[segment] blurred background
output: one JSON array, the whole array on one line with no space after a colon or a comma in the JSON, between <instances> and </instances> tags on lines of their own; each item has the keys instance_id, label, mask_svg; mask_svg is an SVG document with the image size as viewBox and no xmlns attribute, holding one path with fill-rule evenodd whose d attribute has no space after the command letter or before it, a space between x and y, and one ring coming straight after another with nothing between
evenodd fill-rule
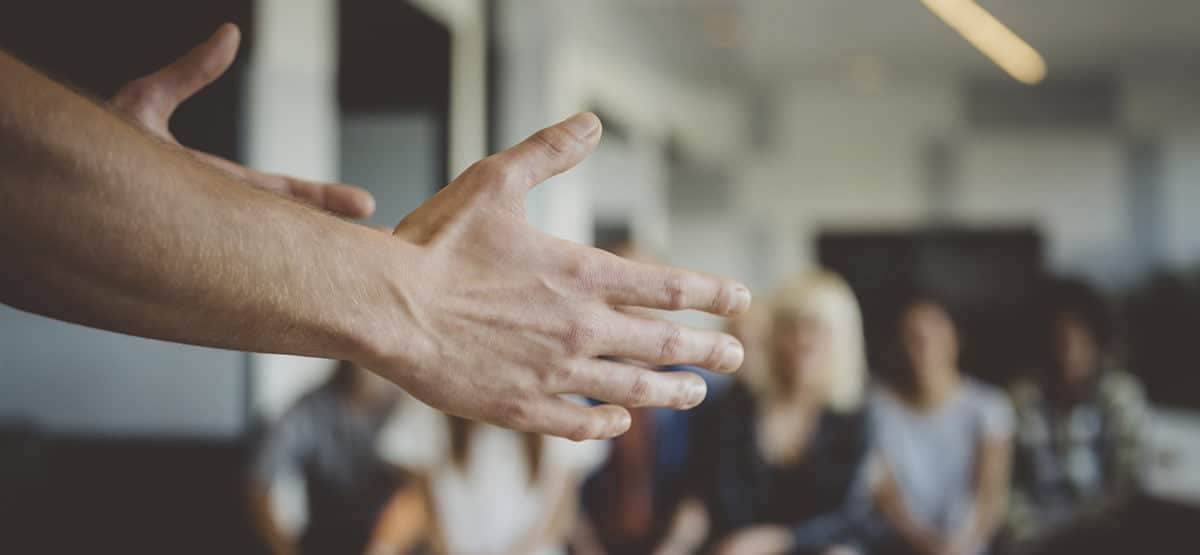
<instances>
[{"instance_id":1,"label":"blurred background","mask_svg":"<svg viewBox=\"0 0 1200 555\"><path fill-rule=\"evenodd\" d=\"M1191 0L983 0L979 3L1041 54L1047 70L1036 85L1021 84L923 5L955 2L802 0L419 0L209 0L205 2L10 0L0 16L0 48L99 98L177 58L227 20L242 27L241 54L230 72L180 109L171 126L181 143L267 170L365 186L379 202L372 224L392 225L470 164L575 111L594 110L605 123L605 138L591 160L536 189L529 197L530 221L550 233L576 241L637 251L666 263L741 278L764 303L779 283L820 266L842 275L861 306L870 369L885 369L896 336L895 313L913 291L931 292L952 316L961 342L962 371L998 391L1042 368L1048 341L1038 318L1059 299L1046 297L1048 279L1070 277L1097 290L1114 331L1109 355L1139 382L1147 400L1134 498L1143 518L1128 525L1136 541L1165 541L1200 510L1200 383L1195 346L1200 314L1200 6ZM333 384L331 361L193 348L99 332L0 307L0 552L257 553L269 549L260 512L276 520L283 536L300 537L313 522L313 487L303 474L323 465L273 434L305 392ZM395 491L412 493L418 519L394 499L387 506L445 537L495 517L470 514L472 485L488 479L487 465L474 476L463 438L488 437L466 423L443 420L402 397L369 435L377 455L400 470ZM402 531L396 551L511 552L503 544L460 542L422 531ZM570 490L632 447L617 445L566 455ZM288 465L262 463L271 449L294 454L293 479L261 478L269 510L247 502L249 468L283 472ZM451 488L425 470L444 447L470 478ZM514 456L543 457L558 444L524 438ZM573 520L561 536L574 552L586 552ZM593 516L592 544L605 544L603 518ZM719 320L685 313L688 324L720 328ZM684 444L676 469L682 475L695 451ZM669 443L665 424L647 442ZM1023 418L1018 404L1016 431L1019 461ZM387 513L382 499L365 520ZM654 551L607 546L610 553ZM728 384L713 376L714 396Z\"/></svg>"}]
</instances>

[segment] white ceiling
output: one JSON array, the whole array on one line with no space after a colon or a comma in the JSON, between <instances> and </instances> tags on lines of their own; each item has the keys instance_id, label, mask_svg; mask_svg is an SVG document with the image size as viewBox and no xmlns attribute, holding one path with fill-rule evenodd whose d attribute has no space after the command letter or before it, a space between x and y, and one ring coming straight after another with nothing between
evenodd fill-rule
<instances>
[{"instance_id":1,"label":"white ceiling","mask_svg":"<svg viewBox=\"0 0 1200 555\"><path fill-rule=\"evenodd\" d=\"M564 5L575 33L623 54L650 59L672 71L710 82L746 79L762 84L846 71L852 60L868 59L890 72L951 73L996 71L991 64L925 9L917 0L571 0ZM1200 0L980 0L982 4L1040 51L1046 58L1051 74L1117 67L1153 66L1166 71L1194 71L1200 63Z\"/></svg>"}]
</instances>

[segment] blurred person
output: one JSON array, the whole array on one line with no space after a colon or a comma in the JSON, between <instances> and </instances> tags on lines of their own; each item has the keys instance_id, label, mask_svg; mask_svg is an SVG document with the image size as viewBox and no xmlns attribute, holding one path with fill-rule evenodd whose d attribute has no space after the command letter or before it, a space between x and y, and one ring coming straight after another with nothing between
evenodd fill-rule
<instances>
[{"instance_id":1,"label":"blurred person","mask_svg":"<svg viewBox=\"0 0 1200 555\"><path fill-rule=\"evenodd\" d=\"M866 366L860 311L852 291L840 277L822 270L796 278L777 291L770 303L771 326L767 372L762 380L737 381L720 404L717 429L717 473L709 504L717 554L808 554L861 553L870 543L870 421L860 407Z\"/></svg>"},{"instance_id":2,"label":"blurred person","mask_svg":"<svg viewBox=\"0 0 1200 555\"><path fill-rule=\"evenodd\" d=\"M379 434L400 397L400 390L393 384L350 362L342 361L325 383L303 396L267 429L253 456L248 492L254 522L264 541L274 555L321 555L338 553L355 554L364 552L384 506L399 489L413 486L398 470L382 458L376 448ZM275 501L289 478L300 478L307 507L307 522L298 538L289 533Z\"/></svg>"},{"instance_id":3,"label":"blurred person","mask_svg":"<svg viewBox=\"0 0 1200 555\"><path fill-rule=\"evenodd\" d=\"M704 461L697 459L695 452L705 425L710 419L711 400L689 411L683 412L646 407L631 409L633 419L629 432L611 441L611 454L601 469L587 481L583 492L584 520L580 528L593 552L634 555L656 553L688 553L701 546L708 532L707 516L701 501L695 494L694 479ZM625 258L642 262L653 262L652 256L628 239L599 245L603 249ZM719 394L727 384L702 369L683 366L659 368L663 372L694 372L700 374L710 386L709 398ZM653 319L652 313L626 309L630 313Z\"/></svg>"},{"instance_id":4,"label":"blurred person","mask_svg":"<svg viewBox=\"0 0 1200 555\"><path fill-rule=\"evenodd\" d=\"M437 525L427 481L422 477L417 477L409 486L399 489L382 509L371 534L366 555L418 555L428 553L446 553Z\"/></svg>"},{"instance_id":5,"label":"blurred person","mask_svg":"<svg viewBox=\"0 0 1200 555\"><path fill-rule=\"evenodd\" d=\"M891 373L887 386L873 391L869 404L874 419L881 473L876 491L876 502L899 542L890 551L920 555L975 555L986 551L1003 519L1008 492L1013 420L1012 408L1003 392L967 377L959 370L959 342L955 324L943 304L926 295L910 297L899 313L896 327L903 356Z\"/></svg>"},{"instance_id":6,"label":"blurred person","mask_svg":"<svg viewBox=\"0 0 1200 555\"><path fill-rule=\"evenodd\" d=\"M726 332L740 341L744 348L744 360L737 379L756 387L757 382L768 379L769 353L768 344L771 332L771 312L768 304L760 303L752 306L745 313L729 319L726 326Z\"/></svg>"},{"instance_id":7,"label":"blurred person","mask_svg":"<svg viewBox=\"0 0 1200 555\"><path fill-rule=\"evenodd\" d=\"M1148 408L1142 386L1134 376L1122 370L1114 352L1114 332L1105 302L1096 291L1082 281L1060 280L1048 287L1046 333L1050 355L1041 376L1016 382L1011 391L1017 417L1014 481L1008 523L1014 544L1023 551L1064 552L1074 542L1104 543L1100 535L1118 523L1114 520L1136 487L1142 424Z\"/></svg>"},{"instance_id":8,"label":"blurred person","mask_svg":"<svg viewBox=\"0 0 1200 555\"><path fill-rule=\"evenodd\" d=\"M180 60L126 87L110 107L91 100L0 51L0 266L0 302L40 315L127 334L218 348L349 360L375 371L440 410L509 427L579 439L615 437L629 427L628 405L686 408L697 405L707 392L701 379L689 373L660 374L643 366L596 358L605 355L652 365L695 364L730 373L741 364L742 346L726 334L637 319L613 309L617 306L702 310L722 315L738 314L751 304L749 291L735 281L629 261L541 233L526 221L525 196L532 187L577 165L595 149L603 130L594 114L580 114L540 131L515 147L477 162L399 223L388 235L270 193L280 192L341 215L357 217L371 213L374 200L362 189L267 175L178 145L168 131L173 108L224 72L233 61L239 39L237 27L227 24ZM613 404L588 408L561 399L562 393L584 394Z\"/></svg>"},{"instance_id":9,"label":"blurred person","mask_svg":"<svg viewBox=\"0 0 1200 555\"><path fill-rule=\"evenodd\" d=\"M535 555L565 554L575 520L581 479L602 462L607 452L607 443L595 441L573 442L564 439L514 431L420 409L396 414L382 436L381 449L390 462L426 476L430 518L428 532L436 551L456 555L489 554ZM418 501L409 499L407 513L421 519ZM384 539L372 553L391 553ZM409 530L400 536L410 538L418 534Z\"/></svg>"}]
</instances>

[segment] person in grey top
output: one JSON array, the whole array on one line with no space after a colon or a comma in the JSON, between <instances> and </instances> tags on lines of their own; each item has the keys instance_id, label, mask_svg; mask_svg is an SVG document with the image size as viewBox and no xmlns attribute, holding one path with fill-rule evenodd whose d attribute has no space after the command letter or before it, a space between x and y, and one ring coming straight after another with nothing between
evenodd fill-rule
<instances>
[{"instance_id":1,"label":"person in grey top","mask_svg":"<svg viewBox=\"0 0 1200 555\"><path fill-rule=\"evenodd\" d=\"M869 402L875 425L880 471L877 504L899 539L897 551L927 555L970 555L984 552L1002 520L1008 485L1008 465L1013 425L1012 408L1001 391L963 376L957 367L958 343L955 327L946 310L936 302L917 298L903 310L898 325L904 358L886 388L876 389Z\"/></svg>"},{"instance_id":2,"label":"person in grey top","mask_svg":"<svg viewBox=\"0 0 1200 555\"><path fill-rule=\"evenodd\" d=\"M265 434L254 453L249 483L251 508L260 532L274 555L291 554L363 553L382 509L404 481L400 472L381 458L376 449L377 437L399 400L400 391L396 386L349 362L341 362L327 382L300 398ZM284 532L271 503L271 491L281 477L292 475L302 478L307 501L307 523L297 543Z\"/></svg>"}]
</instances>

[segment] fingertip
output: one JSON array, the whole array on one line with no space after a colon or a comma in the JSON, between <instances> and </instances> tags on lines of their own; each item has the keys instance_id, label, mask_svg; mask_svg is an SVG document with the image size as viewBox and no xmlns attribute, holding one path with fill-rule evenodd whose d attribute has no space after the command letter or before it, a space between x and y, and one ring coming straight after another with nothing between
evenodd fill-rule
<instances>
[{"instance_id":1,"label":"fingertip","mask_svg":"<svg viewBox=\"0 0 1200 555\"><path fill-rule=\"evenodd\" d=\"M699 405L706 399L708 390L707 383L704 379L697 375L694 375L693 383L689 385L689 390L687 396L687 402L683 409L692 409Z\"/></svg>"},{"instance_id":2,"label":"fingertip","mask_svg":"<svg viewBox=\"0 0 1200 555\"><path fill-rule=\"evenodd\" d=\"M602 418L605 423L603 430L597 437L586 438L596 440L609 440L620 436L626 433L630 428L632 424L632 418L630 412L625 408L618 405L608 404L594 407L588 410L594 411L594 413L603 414Z\"/></svg>"},{"instance_id":3,"label":"fingertip","mask_svg":"<svg viewBox=\"0 0 1200 555\"><path fill-rule=\"evenodd\" d=\"M748 288L740 284L735 284L728 310L726 312L727 315L738 315L747 311L751 306L753 298L751 293Z\"/></svg>"},{"instance_id":4,"label":"fingertip","mask_svg":"<svg viewBox=\"0 0 1200 555\"><path fill-rule=\"evenodd\" d=\"M610 438L622 435L630 429L632 422L632 417L628 410L622 407L615 407L617 412L614 415L613 425L612 429L613 433L609 436Z\"/></svg>"},{"instance_id":5,"label":"fingertip","mask_svg":"<svg viewBox=\"0 0 1200 555\"><path fill-rule=\"evenodd\" d=\"M582 112L574 115L561 122L561 125L575 136L582 140L587 139L602 132L602 123L598 116L591 112Z\"/></svg>"},{"instance_id":6,"label":"fingertip","mask_svg":"<svg viewBox=\"0 0 1200 555\"><path fill-rule=\"evenodd\" d=\"M317 186L321 188L319 193L312 202L316 203L326 210L347 218L360 219L366 218L374 214L376 207L376 201L370 192L354 186L341 184L324 184Z\"/></svg>"},{"instance_id":7,"label":"fingertip","mask_svg":"<svg viewBox=\"0 0 1200 555\"><path fill-rule=\"evenodd\" d=\"M356 202L359 215L358 217L363 218L370 217L376 211L376 201L373 195L369 192L361 189Z\"/></svg>"},{"instance_id":8,"label":"fingertip","mask_svg":"<svg viewBox=\"0 0 1200 555\"><path fill-rule=\"evenodd\" d=\"M731 373L735 372L740 368L744 361L745 354L744 347L739 340L731 336L726 336L727 344L722 350L720 357L720 363L717 370L724 373Z\"/></svg>"},{"instance_id":9,"label":"fingertip","mask_svg":"<svg viewBox=\"0 0 1200 555\"><path fill-rule=\"evenodd\" d=\"M226 22L221 24L214 33L214 36L220 40L228 40L232 39L240 42L241 35L239 26L231 22Z\"/></svg>"}]
</instances>

